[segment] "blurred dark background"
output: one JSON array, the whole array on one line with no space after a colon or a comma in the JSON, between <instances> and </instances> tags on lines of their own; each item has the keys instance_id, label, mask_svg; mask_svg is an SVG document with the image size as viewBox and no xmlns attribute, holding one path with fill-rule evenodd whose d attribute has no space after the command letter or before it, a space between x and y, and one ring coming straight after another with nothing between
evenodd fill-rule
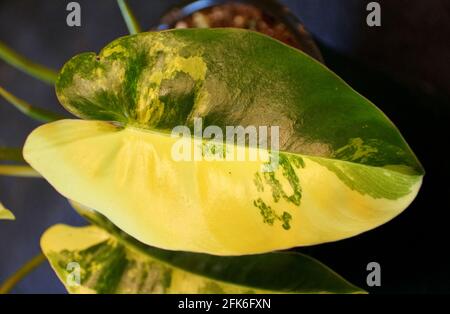
<instances>
[{"instance_id":1,"label":"blurred dark background","mask_svg":"<svg viewBox=\"0 0 450 314\"><path fill-rule=\"evenodd\" d=\"M368 27L366 23L366 0L284 0L285 4L301 19L318 41L327 65L357 90L376 104L393 120L418 156L427 171L423 187L414 203L399 217L379 228L348 240L300 249L320 260L349 280L372 293L450 293L450 259L447 253L448 225L447 213L450 209L449 165L447 152L450 118L450 0L381 0L382 27ZM128 33L115 0L79 0L82 10L81 27L67 27L66 22L66 6L69 1L46 0L42 1L9 0L0 2L0 40L37 62L58 70L72 55L86 51L97 51L117 37ZM56 223L80 225L85 223L50 186L40 179L23 179L0 177L0 200L16 214L16 222L0 221L0 283L39 251L39 238L46 228ZM53 88L20 72L0 60L0 85L35 105L64 113L58 104ZM29 132L39 124L19 113L0 98L0 146L21 146ZM46 262L13 289L13 293L65 293L64 289ZM157 1L129 0L140 22L148 29L158 23L159 17L170 7L180 1ZM373 261L381 264L382 286L371 288L366 286L366 265Z\"/></svg>"}]
</instances>

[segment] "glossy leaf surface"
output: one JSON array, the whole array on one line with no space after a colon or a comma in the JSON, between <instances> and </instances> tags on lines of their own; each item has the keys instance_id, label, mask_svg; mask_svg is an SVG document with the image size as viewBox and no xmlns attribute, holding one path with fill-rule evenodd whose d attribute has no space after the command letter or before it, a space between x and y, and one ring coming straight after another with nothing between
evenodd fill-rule
<instances>
[{"instance_id":1,"label":"glossy leaf surface","mask_svg":"<svg viewBox=\"0 0 450 314\"><path fill-rule=\"evenodd\" d=\"M412 202L421 185L423 169L399 132L383 113L322 65L300 52L262 35L248 31L225 29L191 29L141 34L120 38L103 49L100 54L86 53L76 56L64 66L57 83L58 98L67 109L79 117L95 121L62 120L40 127L31 134L24 149L24 158L63 195L97 210L130 235L147 244L167 249L200 252L221 255L251 254L338 240L358 234L380 225L396 216ZM278 126L280 130L280 167L271 172L261 172L266 161L199 161L181 162L174 160L172 152L179 140L166 134L175 126L186 125L192 130L195 118L203 119L204 127L215 125L225 130L226 126ZM211 153L206 147L214 147L213 151L236 149L233 145L217 146L217 142L207 142L188 137L184 139L193 148L201 146L203 156ZM246 147L245 152L250 153L253 148Z\"/></svg>"}]
</instances>

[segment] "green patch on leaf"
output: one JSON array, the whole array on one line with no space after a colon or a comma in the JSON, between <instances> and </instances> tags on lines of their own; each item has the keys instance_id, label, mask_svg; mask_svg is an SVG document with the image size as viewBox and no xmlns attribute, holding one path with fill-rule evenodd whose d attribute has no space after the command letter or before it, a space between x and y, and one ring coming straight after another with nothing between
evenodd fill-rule
<instances>
[{"instance_id":1,"label":"green patch on leaf","mask_svg":"<svg viewBox=\"0 0 450 314\"><path fill-rule=\"evenodd\" d=\"M271 169L274 171L258 172L254 174L254 183L258 192L263 192L266 188L272 191L273 204L271 207L263 201L263 199L259 198L253 201L253 205L258 208L265 223L273 227L275 221L281 221L283 229L288 230L290 229L290 222L293 215L285 211L279 215L273 207L282 199L297 206L300 206L302 192L299 177L295 169L304 168L304 160L299 156L283 154L284 153L276 155L271 154L271 161L265 165L265 169L270 166L274 158L277 158L277 164L276 169ZM288 186L291 191L285 191Z\"/></svg>"},{"instance_id":2,"label":"green patch on leaf","mask_svg":"<svg viewBox=\"0 0 450 314\"><path fill-rule=\"evenodd\" d=\"M351 189L364 195L368 195L376 199L382 198L392 200L398 199L411 193L413 187L421 180L421 176L408 174L403 173L401 168L394 167L394 168L387 167L383 168L379 168L354 164L347 162L337 162L331 159L317 158L311 158L315 161L334 173L340 179Z\"/></svg>"}]
</instances>

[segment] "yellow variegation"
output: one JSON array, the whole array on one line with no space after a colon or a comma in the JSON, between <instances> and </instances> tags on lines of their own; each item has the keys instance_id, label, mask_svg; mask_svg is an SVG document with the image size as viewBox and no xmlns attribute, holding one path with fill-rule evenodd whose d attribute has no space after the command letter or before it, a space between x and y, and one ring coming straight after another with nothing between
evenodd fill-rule
<instances>
[{"instance_id":1,"label":"yellow variegation","mask_svg":"<svg viewBox=\"0 0 450 314\"><path fill-rule=\"evenodd\" d=\"M172 156L172 148L178 139L165 134L131 127L122 128L106 122L74 120L63 120L42 126L31 134L25 146L24 157L36 169L63 195L98 211L135 238L147 244L165 249L204 252L220 255L238 255L264 252L343 239L381 225L401 212L416 197L422 178L387 169L381 172L375 167L351 164L344 161L280 153L280 167L273 173L261 173L264 161L175 161ZM362 183L348 176L347 183L329 168L341 169L351 176L361 175L366 181ZM199 140L188 138L194 145L200 145Z\"/></svg>"}]
</instances>

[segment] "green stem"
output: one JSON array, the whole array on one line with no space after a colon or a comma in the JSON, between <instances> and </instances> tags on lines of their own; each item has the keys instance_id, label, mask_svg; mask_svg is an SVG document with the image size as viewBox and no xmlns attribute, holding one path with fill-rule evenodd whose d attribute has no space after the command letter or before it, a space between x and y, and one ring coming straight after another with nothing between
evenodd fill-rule
<instances>
[{"instance_id":1,"label":"green stem","mask_svg":"<svg viewBox=\"0 0 450 314\"><path fill-rule=\"evenodd\" d=\"M57 76L57 72L53 70L39 64L33 62L21 55L16 52L0 41L0 59L2 59L9 64L26 73L34 77L47 83L52 85L55 83Z\"/></svg>"},{"instance_id":2,"label":"green stem","mask_svg":"<svg viewBox=\"0 0 450 314\"><path fill-rule=\"evenodd\" d=\"M18 148L10 148L0 147L0 161L19 162L19 164L0 164L0 175L8 176L21 177L35 178L39 178L42 176L28 165L26 163L22 155L22 149Z\"/></svg>"},{"instance_id":3,"label":"green stem","mask_svg":"<svg viewBox=\"0 0 450 314\"><path fill-rule=\"evenodd\" d=\"M64 117L55 113L42 109L34 107L25 101L18 98L0 86L0 95L6 100L14 106L20 111L31 118L41 121L45 122L49 122L61 119L65 118Z\"/></svg>"},{"instance_id":4,"label":"green stem","mask_svg":"<svg viewBox=\"0 0 450 314\"><path fill-rule=\"evenodd\" d=\"M32 178L40 178L42 177L39 173L29 166L27 165L0 165L0 175L7 176L21 177Z\"/></svg>"},{"instance_id":5,"label":"green stem","mask_svg":"<svg viewBox=\"0 0 450 314\"><path fill-rule=\"evenodd\" d=\"M15 285L36 268L46 260L45 256L41 253L40 253L27 262L15 273L4 282L0 287L0 294L6 294L10 292L15 286Z\"/></svg>"},{"instance_id":6,"label":"green stem","mask_svg":"<svg viewBox=\"0 0 450 314\"><path fill-rule=\"evenodd\" d=\"M128 4L126 0L117 0L117 2L121 11L123 17L130 33L131 34L136 34L140 32L141 32L141 28L133 13Z\"/></svg>"}]
</instances>

